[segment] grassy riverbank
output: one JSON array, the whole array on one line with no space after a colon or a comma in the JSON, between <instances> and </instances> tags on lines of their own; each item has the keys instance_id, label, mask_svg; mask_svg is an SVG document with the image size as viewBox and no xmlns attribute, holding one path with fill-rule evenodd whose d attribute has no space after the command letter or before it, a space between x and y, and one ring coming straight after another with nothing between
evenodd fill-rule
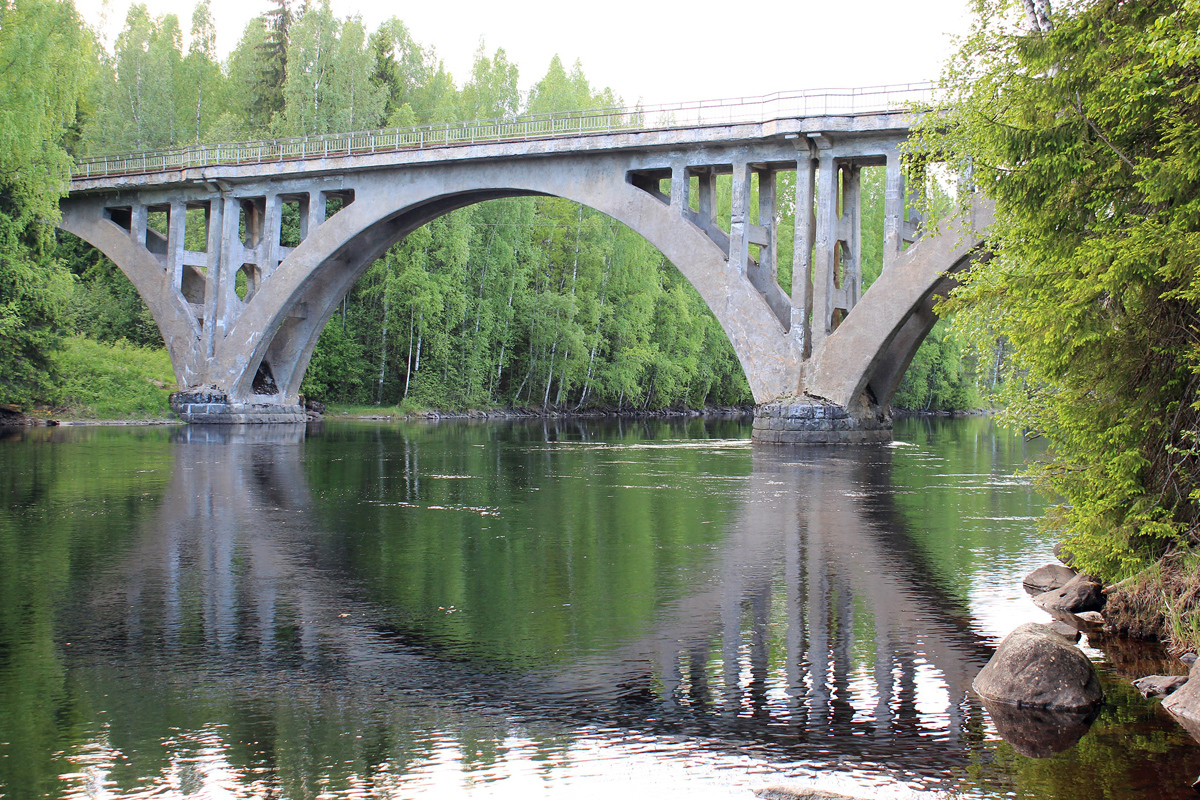
<instances>
[{"instance_id":1,"label":"grassy riverbank","mask_svg":"<svg viewBox=\"0 0 1200 800\"><path fill-rule=\"evenodd\" d=\"M106 344L80 335L63 338L61 347L52 354L53 381L48 393L51 402L26 410L28 416L72 421L89 420L137 420L158 421L170 418L169 395L176 387L169 355L165 349L140 347L121 341Z\"/></svg>"},{"instance_id":2,"label":"grassy riverbank","mask_svg":"<svg viewBox=\"0 0 1200 800\"><path fill-rule=\"evenodd\" d=\"M1180 549L1164 557L1142 572L1123 582L1109 594L1104 613L1108 627L1123 635L1163 642L1172 652L1200 651L1200 554L1192 549Z\"/></svg>"}]
</instances>

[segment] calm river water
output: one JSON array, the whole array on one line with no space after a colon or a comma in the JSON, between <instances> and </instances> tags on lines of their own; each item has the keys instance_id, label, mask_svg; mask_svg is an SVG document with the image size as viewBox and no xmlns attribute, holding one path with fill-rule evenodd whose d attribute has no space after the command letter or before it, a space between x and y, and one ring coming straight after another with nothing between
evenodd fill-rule
<instances>
[{"instance_id":1,"label":"calm river water","mask_svg":"<svg viewBox=\"0 0 1200 800\"><path fill-rule=\"evenodd\" d=\"M1200 746L1151 701L1140 699L1122 676L1183 669L1148 650L1092 638L1084 648L1099 664L1109 700L1091 725L1039 744L1005 740L968 686L1001 637L1021 622L1047 620L1019 586L1024 573L1053 559L1034 525L1043 504L1016 471L1041 448L980 418L899 421L893 447L801 448L750 446L748 425L728 421L494 424L328 424L308 428L63 428L3 432L0 437L0 797L123 797L752 798L751 790L775 784L828 789L862 797L1184 798L1200 770Z\"/></svg>"}]
</instances>

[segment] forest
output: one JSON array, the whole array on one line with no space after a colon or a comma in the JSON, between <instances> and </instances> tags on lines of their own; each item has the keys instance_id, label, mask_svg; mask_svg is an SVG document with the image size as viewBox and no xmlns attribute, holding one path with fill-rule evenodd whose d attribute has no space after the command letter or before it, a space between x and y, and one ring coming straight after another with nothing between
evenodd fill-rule
<instances>
[{"instance_id":1,"label":"forest","mask_svg":"<svg viewBox=\"0 0 1200 800\"><path fill-rule=\"evenodd\" d=\"M72 158L180 146L605 108L623 103L611 90L592 86L578 61L568 67L557 56L527 93L519 91L518 68L501 49L478 48L470 74L460 81L448 73L432 45L417 42L396 17L369 32L358 17L336 18L327 3L272 0L224 60L215 52L216 25L206 0L196 3L186 32L175 15L156 17L134 4L110 53L68 4L50 0L0 4L0 57L16 65L0 77L5 100L0 119L0 402L91 416L162 415L173 378L161 338L140 298L117 268L90 246L51 227ZM452 410L505 407L564 410L599 408L633 411L750 404L752 399L734 352L702 298L663 255L630 229L589 208L557 198L494 200L442 216L396 245L355 284L322 334L302 390L309 399L342 405ZM974 408L997 380L999 361L966 353L952 329L940 324L916 358L894 404L913 409ZM864 282L877 276L882 259L882 168L864 170ZM779 241L790 243L795 209L782 205ZM791 252L780 252L780 282L790 287ZM728 205L728 177L721 194Z\"/></svg>"}]
</instances>

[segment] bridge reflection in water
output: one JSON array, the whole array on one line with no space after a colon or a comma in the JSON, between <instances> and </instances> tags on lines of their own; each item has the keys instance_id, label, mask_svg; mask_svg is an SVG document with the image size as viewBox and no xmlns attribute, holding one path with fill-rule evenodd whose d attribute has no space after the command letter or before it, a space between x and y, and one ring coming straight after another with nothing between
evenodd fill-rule
<instances>
[{"instance_id":1,"label":"bridge reflection in water","mask_svg":"<svg viewBox=\"0 0 1200 800\"><path fill-rule=\"evenodd\" d=\"M700 788L759 786L779 775L841 781L842 788L905 781L912 788L937 788L970 761L985 736L986 718L967 687L991 651L972 626L965 599L946 591L894 501L891 448L751 448L745 441L653 442L618 431L595 440L593 429L569 424L516 429L463 429L441 445L426 430L356 431L305 436L302 426L184 427L174 436L174 474L159 511L112 570L93 581L81 617L69 621L70 665L106 713L103 730L73 756L78 774L125 791L189 785L300 795L395 790L407 793L505 778L517 792L527 779L585 785L589 781L691 780ZM413 597L438 598L437 591L390 593L402 547L427 552L426 574L408 576L412 584L496 583L489 596L505 597L506 566L483 554L492 546L516 548L546 580L546 605L422 607ZM595 494L595 531L621 536L619 507L642 504L662 528L645 534L655 566L621 571L620 549L589 549L584 522L567 516L568 492ZM621 626L581 587L614 582L598 590L647 602ZM534 644L502 636L485 647L462 633L507 613L512 631L527 631ZM534 493L563 514L517 542L531 511L511 498ZM404 519L438 514L456 521L432 535L396 529ZM608 472L630 462L646 485L615 485ZM346 455L344 469L331 467L323 448ZM438 543L456 537L467 543L448 556ZM555 596L560 572L575 593ZM421 480L451 487L434 496ZM121 763L138 765L122 779Z\"/></svg>"}]
</instances>

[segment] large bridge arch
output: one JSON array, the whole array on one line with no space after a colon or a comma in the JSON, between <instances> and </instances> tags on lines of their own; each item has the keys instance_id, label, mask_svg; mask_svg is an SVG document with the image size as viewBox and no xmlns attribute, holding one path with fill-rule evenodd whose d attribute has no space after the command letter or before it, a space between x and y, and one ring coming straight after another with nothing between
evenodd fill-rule
<instances>
[{"instance_id":1,"label":"large bridge arch","mask_svg":"<svg viewBox=\"0 0 1200 800\"><path fill-rule=\"evenodd\" d=\"M824 347L811 359L805 378L805 392L846 408L863 404L888 407L915 353L938 319L932 308L956 283L954 276L978 258L987 257L983 233L992 221L992 206L975 198L962 214L944 222L938 235L925 237L909 248L893 267L883 272L839 327L826 340Z\"/></svg>"},{"instance_id":2,"label":"large bridge arch","mask_svg":"<svg viewBox=\"0 0 1200 800\"><path fill-rule=\"evenodd\" d=\"M354 201L322 224L282 261L224 335L228 346L214 359L210 375L237 396L249 396L259 364L267 359L285 404L295 402L303 375L322 329L343 296L376 259L412 231L446 213L479 202L506 197L554 196L583 204L621 222L659 249L687 278L713 312L731 342L758 402L795 391L799 378L799 359L789 352L792 340L760 291L747 281L708 233L672 210L672 206L630 183L621 164L555 157L530 164L462 164L399 179L389 171L363 175L354 184Z\"/></svg>"},{"instance_id":3,"label":"large bridge arch","mask_svg":"<svg viewBox=\"0 0 1200 800\"><path fill-rule=\"evenodd\" d=\"M202 337L194 315L189 312L186 301L180 294L172 290L171 282L152 250L133 241L127 231L107 217L92 203L68 202L62 204L59 228L78 237L96 249L116 265L131 282L145 303L162 335L173 365L179 386L193 385L203 374L205 368L199 362L202 355L195 345ZM151 241L163 238L150 228Z\"/></svg>"}]
</instances>

